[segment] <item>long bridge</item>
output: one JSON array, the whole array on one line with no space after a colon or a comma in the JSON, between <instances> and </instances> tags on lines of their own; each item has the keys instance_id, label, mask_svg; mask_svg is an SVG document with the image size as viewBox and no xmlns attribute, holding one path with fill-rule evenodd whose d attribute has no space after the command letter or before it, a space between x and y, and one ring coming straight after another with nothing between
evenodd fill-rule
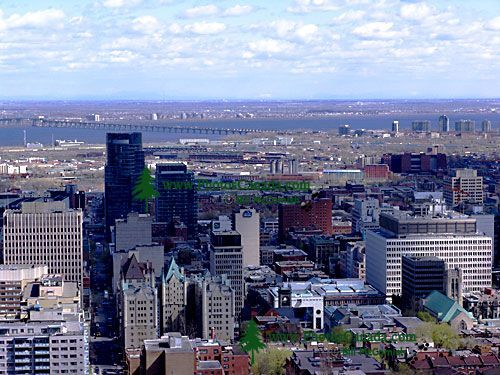
<instances>
[{"instance_id":1,"label":"long bridge","mask_svg":"<svg viewBox=\"0 0 500 375\"><path fill-rule=\"evenodd\" d=\"M241 128L222 128L214 127L173 125L165 124L126 124L82 121L78 120L56 120L41 118L0 118L0 125L19 125L50 128L80 128L100 130L125 131L155 132L174 133L216 134L221 135L237 134L242 135L253 133L285 133L285 131L255 129Z\"/></svg>"}]
</instances>

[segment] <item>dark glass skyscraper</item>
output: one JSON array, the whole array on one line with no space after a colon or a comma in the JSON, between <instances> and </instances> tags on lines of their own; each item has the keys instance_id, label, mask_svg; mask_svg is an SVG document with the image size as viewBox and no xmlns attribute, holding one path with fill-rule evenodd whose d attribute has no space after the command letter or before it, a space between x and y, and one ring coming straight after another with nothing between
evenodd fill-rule
<instances>
[{"instance_id":1,"label":"dark glass skyscraper","mask_svg":"<svg viewBox=\"0 0 500 375\"><path fill-rule=\"evenodd\" d=\"M138 212L144 212L144 203L140 201L135 201L132 196L132 191L138 178L145 167L144 154L142 147L142 133L108 133L106 142L107 150L107 160L105 168L105 212L107 232L109 235L109 228L114 225L115 219L120 218L125 218L129 212L133 211Z\"/></svg>"},{"instance_id":2,"label":"dark glass skyscraper","mask_svg":"<svg viewBox=\"0 0 500 375\"><path fill-rule=\"evenodd\" d=\"M158 164L156 167L156 188L159 194L156 200L156 221L170 223L174 217L179 217L182 222L187 226L188 239L192 239L196 236L198 211L197 190L193 172L187 170L187 166L181 163L170 163L168 164Z\"/></svg>"}]
</instances>

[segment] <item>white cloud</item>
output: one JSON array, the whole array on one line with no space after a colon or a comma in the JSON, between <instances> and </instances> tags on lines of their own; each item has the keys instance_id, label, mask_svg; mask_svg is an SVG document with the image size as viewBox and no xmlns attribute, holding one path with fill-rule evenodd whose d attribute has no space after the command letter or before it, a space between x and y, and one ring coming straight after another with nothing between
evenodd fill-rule
<instances>
[{"instance_id":1,"label":"white cloud","mask_svg":"<svg viewBox=\"0 0 500 375\"><path fill-rule=\"evenodd\" d=\"M394 23L390 22L374 22L366 24L356 27L352 32L354 34L364 38L382 39L398 37L399 36L403 36L407 32L400 32L393 29Z\"/></svg>"},{"instance_id":2,"label":"white cloud","mask_svg":"<svg viewBox=\"0 0 500 375\"><path fill-rule=\"evenodd\" d=\"M307 24L297 28L296 33L297 36L302 39L308 41L306 40L311 40L318 31L318 27L316 25L312 24Z\"/></svg>"},{"instance_id":3,"label":"white cloud","mask_svg":"<svg viewBox=\"0 0 500 375\"><path fill-rule=\"evenodd\" d=\"M287 11L293 13L308 13L316 11L334 11L339 9L339 6L335 5L329 0L295 0L295 5L287 8Z\"/></svg>"},{"instance_id":4,"label":"white cloud","mask_svg":"<svg viewBox=\"0 0 500 375\"><path fill-rule=\"evenodd\" d=\"M357 10L353 11L348 11L341 14L333 19L333 22L337 24L344 23L348 23L361 20L365 16L365 12L360 10Z\"/></svg>"},{"instance_id":5,"label":"white cloud","mask_svg":"<svg viewBox=\"0 0 500 375\"><path fill-rule=\"evenodd\" d=\"M281 19L279 20L273 21L270 25L275 32L278 37L287 39L304 41L306 42L311 41L318 32L318 26L314 24L304 24L295 22L289 20Z\"/></svg>"},{"instance_id":6,"label":"white cloud","mask_svg":"<svg viewBox=\"0 0 500 375\"><path fill-rule=\"evenodd\" d=\"M253 52L257 53L274 54L289 52L293 50L293 44L289 42L281 40L271 39L264 39L255 41L249 43L249 49Z\"/></svg>"},{"instance_id":7,"label":"white cloud","mask_svg":"<svg viewBox=\"0 0 500 375\"><path fill-rule=\"evenodd\" d=\"M142 17L135 18L132 22L132 26L133 30L145 34L153 34L161 31L162 27L161 23L156 17L152 16L140 16Z\"/></svg>"},{"instance_id":8,"label":"white cloud","mask_svg":"<svg viewBox=\"0 0 500 375\"><path fill-rule=\"evenodd\" d=\"M410 20L419 21L424 20L430 16L431 16L433 12L431 7L430 7L425 3L413 3L409 4L404 4L400 10L400 14L403 19Z\"/></svg>"},{"instance_id":9,"label":"white cloud","mask_svg":"<svg viewBox=\"0 0 500 375\"><path fill-rule=\"evenodd\" d=\"M197 22L189 25L185 25L184 30L197 34L205 35L212 34L216 34L223 31L227 28L224 23L214 22Z\"/></svg>"},{"instance_id":10,"label":"white cloud","mask_svg":"<svg viewBox=\"0 0 500 375\"><path fill-rule=\"evenodd\" d=\"M44 28L46 27L59 28L63 26L63 21L65 18L65 14L62 10L56 9L49 9L33 12L28 12L24 14L14 14L3 20L1 18L2 14L0 12L0 30L5 29L28 28Z\"/></svg>"},{"instance_id":11,"label":"white cloud","mask_svg":"<svg viewBox=\"0 0 500 375\"><path fill-rule=\"evenodd\" d=\"M210 4L208 5L204 5L190 8L185 11L184 15L188 18L195 18L200 17L209 16L217 14L219 10L218 10L217 6L213 5L214 4Z\"/></svg>"},{"instance_id":12,"label":"white cloud","mask_svg":"<svg viewBox=\"0 0 500 375\"><path fill-rule=\"evenodd\" d=\"M102 5L107 8L110 8L115 9L120 8L131 7L139 5L141 2L141 0L105 0Z\"/></svg>"},{"instance_id":13,"label":"white cloud","mask_svg":"<svg viewBox=\"0 0 500 375\"><path fill-rule=\"evenodd\" d=\"M500 16L498 16L488 21L486 27L487 25L487 29L493 30L496 31L500 31Z\"/></svg>"},{"instance_id":14,"label":"white cloud","mask_svg":"<svg viewBox=\"0 0 500 375\"><path fill-rule=\"evenodd\" d=\"M232 7L226 8L223 14L225 16L238 16L245 15L251 13L254 9L252 6L248 5L239 5L239 4Z\"/></svg>"}]
</instances>

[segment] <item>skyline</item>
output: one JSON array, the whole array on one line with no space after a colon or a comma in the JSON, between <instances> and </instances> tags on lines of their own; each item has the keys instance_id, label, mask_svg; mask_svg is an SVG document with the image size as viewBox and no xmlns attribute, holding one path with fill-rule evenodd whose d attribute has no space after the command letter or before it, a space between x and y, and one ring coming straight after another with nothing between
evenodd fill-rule
<instances>
[{"instance_id":1,"label":"skyline","mask_svg":"<svg viewBox=\"0 0 500 375\"><path fill-rule=\"evenodd\" d=\"M272 100L434 99L497 98L499 85L500 4L493 1L477 3L441 1L433 3L394 0L382 1L349 0L341 1L316 0L278 1L268 5L263 1L238 1L206 2L151 0L103 0L86 2L83 7L76 2L39 1L35 3L23 0L13 3L0 3L0 100L163 100L167 101Z\"/></svg>"}]
</instances>

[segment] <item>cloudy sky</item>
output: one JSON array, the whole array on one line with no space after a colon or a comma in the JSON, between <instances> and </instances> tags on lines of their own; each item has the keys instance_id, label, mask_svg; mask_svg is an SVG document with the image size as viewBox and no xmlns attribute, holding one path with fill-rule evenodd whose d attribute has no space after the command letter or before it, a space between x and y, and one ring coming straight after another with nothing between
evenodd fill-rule
<instances>
[{"instance_id":1,"label":"cloudy sky","mask_svg":"<svg viewBox=\"0 0 500 375\"><path fill-rule=\"evenodd\" d=\"M189 1L185 0L0 0L0 98L65 99L263 99L412 98L450 98L499 97L500 76L500 0L464 1L338 0Z\"/></svg>"}]
</instances>

